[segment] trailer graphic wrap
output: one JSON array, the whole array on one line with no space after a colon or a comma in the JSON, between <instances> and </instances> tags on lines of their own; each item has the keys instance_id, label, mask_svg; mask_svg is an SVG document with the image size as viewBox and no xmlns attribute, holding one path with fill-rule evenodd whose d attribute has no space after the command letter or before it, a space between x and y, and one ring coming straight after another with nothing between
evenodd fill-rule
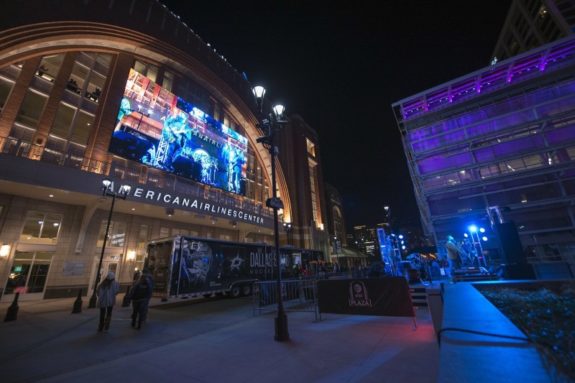
<instances>
[{"instance_id":1,"label":"trailer graphic wrap","mask_svg":"<svg viewBox=\"0 0 575 383\"><path fill-rule=\"evenodd\" d=\"M262 244L237 243L217 240L178 236L173 238L156 241L148 245L148 257L146 264L152 273L155 283L155 293L166 297L193 294L210 294L214 292L230 292L235 285L243 288L244 294L249 290L252 283L257 280L271 280L277 278L277 272L275 248ZM321 252L314 252L314 257L309 250L291 249L280 249L280 262L282 278L290 278L298 276L303 262L321 258Z\"/></svg>"},{"instance_id":2,"label":"trailer graphic wrap","mask_svg":"<svg viewBox=\"0 0 575 383\"><path fill-rule=\"evenodd\" d=\"M221 243L204 241L196 239L181 238L175 247L174 262L174 267L172 271L171 286L170 290L178 295L201 291L209 291L226 287L232 282L243 277L250 277L248 249L235 246L227 246Z\"/></svg>"}]
</instances>

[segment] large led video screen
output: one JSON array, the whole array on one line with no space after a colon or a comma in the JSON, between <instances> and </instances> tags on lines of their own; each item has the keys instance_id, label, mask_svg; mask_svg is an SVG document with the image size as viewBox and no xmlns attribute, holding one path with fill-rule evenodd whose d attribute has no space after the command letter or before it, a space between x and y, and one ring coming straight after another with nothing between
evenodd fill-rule
<instances>
[{"instance_id":1,"label":"large led video screen","mask_svg":"<svg viewBox=\"0 0 575 383\"><path fill-rule=\"evenodd\" d=\"M246 163L248 141L245 137L224 125L190 103L168 91L141 74L132 69L126 84L109 149L110 152L127 159L133 160L162 170L235 193L245 195Z\"/></svg>"}]
</instances>

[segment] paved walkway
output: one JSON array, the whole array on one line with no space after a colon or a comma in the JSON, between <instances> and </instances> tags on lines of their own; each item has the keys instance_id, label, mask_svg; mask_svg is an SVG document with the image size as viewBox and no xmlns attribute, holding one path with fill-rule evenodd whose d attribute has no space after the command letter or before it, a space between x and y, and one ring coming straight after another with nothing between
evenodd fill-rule
<instances>
[{"instance_id":1,"label":"paved walkway","mask_svg":"<svg viewBox=\"0 0 575 383\"><path fill-rule=\"evenodd\" d=\"M428 309L417 309L418 328L413 330L411 318L401 318L323 314L323 321L314 322L313 313L288 313L290 342L273 341L273 315L253 316L249 298L204 301L173 307L157 307L150 310L150 320L141 331L134 330L129 327L130 308L116 307L109 333L96 333L97 310L86 308L86 298L82 314L71 314L74 299L45 300L34 302L21 302L17 321L0 323L0 374L2 382L100 382L108 380L122 382L275 382L380 382L387 381L423 383L437 381L439 354ZM3 321L9 302L0 304L0 314Z\"/></svg>"}]
</instances>

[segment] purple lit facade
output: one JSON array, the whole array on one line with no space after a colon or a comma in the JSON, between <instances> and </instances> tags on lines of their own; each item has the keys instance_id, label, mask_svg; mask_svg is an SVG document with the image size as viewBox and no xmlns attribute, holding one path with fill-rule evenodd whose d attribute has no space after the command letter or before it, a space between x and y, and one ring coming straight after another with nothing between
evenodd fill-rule
<instances>
[{"instance_id":1,"label":"purple lit facade","mask_svg":"<svg viewBox=\"0 0 575 383\"><path fill-rule=\"evenodd\" d=\"M448 234L461 235L472 222L488 227L494 218L489 212L500 211L505 220L513 220L516 224L523 246L529 249L533 260L559 256L573 266L575 259L572 254L575 247L575 212L573 207L575 193L575 39L571 37L539 48L475 72L393 104L394 112L400 129L424 228L440 246ZM496 240L485 244L497 254Z\"/></svg>"}]
</instances>

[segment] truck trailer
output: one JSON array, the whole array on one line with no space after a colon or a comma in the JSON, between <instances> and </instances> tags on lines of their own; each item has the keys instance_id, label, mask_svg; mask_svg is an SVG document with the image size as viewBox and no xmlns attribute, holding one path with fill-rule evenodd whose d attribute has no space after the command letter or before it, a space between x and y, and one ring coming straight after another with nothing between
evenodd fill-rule
<instances>
[{"instance_id":1,"label":"truck trailer","mask_svg":"<svg viewBox=\"0 0 575 383\"><path fill-rule=\"evenodd\" d=\"M275 247L265 244L233 242L184 236L177 236L151 241L147 247L147 256L145 266L152 275L154 282L154 295L167 299L175 297L180 297L221 294L237 297L251 295L255 281L277 280L277 269ZM309 269L324 261L323 253L319 251L286 247L281 247L280 252L281 279L300 278L302 270Z\"/></svg>"}]
</instances>

